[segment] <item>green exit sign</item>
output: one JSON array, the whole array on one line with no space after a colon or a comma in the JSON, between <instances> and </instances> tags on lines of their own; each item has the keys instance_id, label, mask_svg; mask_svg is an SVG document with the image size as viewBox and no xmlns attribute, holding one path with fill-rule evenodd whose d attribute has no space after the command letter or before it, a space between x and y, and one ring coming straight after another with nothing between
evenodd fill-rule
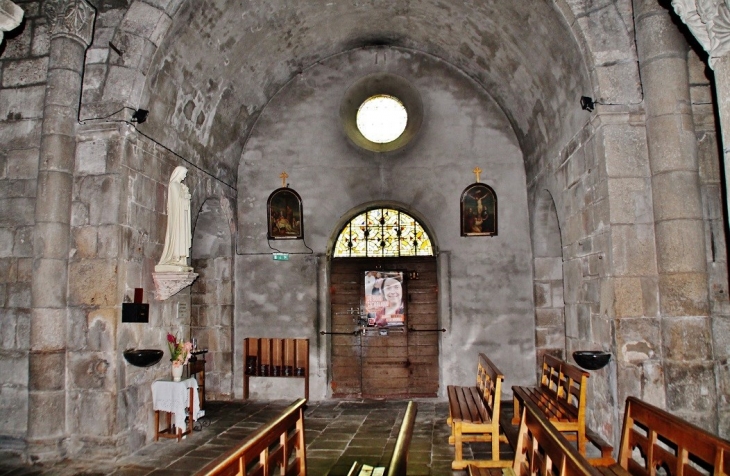
<instances>
[{"instance_id":1,"label":"green exit sign","mask_svg":"<svg viewBox=\"0 0 730 476\"><path fill-rule=\"evenodd\" d=\"M280 253L276 252L278 253L273 253L273 260L278 261L288 261L289 259L289 254L287 253Z\"/></svg>"}]
</instances>

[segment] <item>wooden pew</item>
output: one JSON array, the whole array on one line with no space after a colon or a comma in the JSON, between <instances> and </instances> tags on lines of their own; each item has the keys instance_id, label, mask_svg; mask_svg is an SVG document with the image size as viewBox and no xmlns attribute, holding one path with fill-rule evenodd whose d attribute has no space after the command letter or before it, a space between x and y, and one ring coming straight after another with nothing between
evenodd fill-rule
<instances>
[{"instance_id":1,"label":"wooden pew","mask_svg":"<svg viewBox=\"0 0 730 476\"><path fill-rule=\"evenodd\" d=\"M476 386L467 387L448 385L447 390L449 405L449 416L447 421L452 431L449 441L455 448L455 458L452 463L452 469L460 470L465 468L468 464L485 467L507 467L511 462L507 460L500 460L499 447L500 441L507 441L504 435L500 433L500 410L501 388L504 376L490 360L481 352L478 359ZM482 442L491 443L492 460L474 460L468 461L463 459L463 442Z\"/></svg>"},{"instance_id":2,"label":"wooden pew","mask_svg":"<svg viewBox=\"0 0 730 476\"><path fill-rule=\"evenodd\" d=\"M730 474L730 442L708 432L661 409L633 397L628 397L626 403L618 461L610 465L597 467L606 476L625 476L629 474L635 476L653 476L659 473L656 469L663 468L668 476L698 476L702 475L725 476Z\"/></svg>"},{"instance_id":3,"label":"wooden pew","mask_svg":"<svg viewBox=\"0 0 730 476\"><path fill-rule=\"evenodd\" d=\"M522 414L520 422L514 459L510 464L512 470L516 476L601 476L600 472L590 464L564 436L546 418L542 412L532 401L528 400L522 407ZM469 465L468 469L470 476L503 476L503 468L486 468Z\"/></svg>"},{"instance_id":4,"label":"wooden pew","mask_svg":"<svg viewBox=\"0 0 730 476\"><path fill-rule=\"evenodd\" d=\"M407 472L407 466L408 452L417 414L417 405L414 401L409 401L396 441L394 450L386 470L386 468L375 468L361 464L356 461L348 472L348 476L356 476L362 474L374 475L381 474L389 476L406 476Z\"/></svg>"},{"instance_id":5,"label":"wooden pew","mask_svg":"<svg viewBox=\"0 0 730 476\"><path fill-rule=\"evenodd\" d=\"M300 398L288 407L280 416L261 426L255 433L244 439L240 447L233 449L214 460L195 474L199 476L226 475L255 475L259 476L282 475L293 475L306 476L307 472L306 467L303 408L308 400Z\"/></svg>"},{"instance_id":6,"label":"wooden pew","mask_svg":"<svg viewBox=\"0 0 730 476\"><path fill-rule=\"evenodd\" d=\"M544 354L540 382L537 387L512 386L515 417L513 424L517 423L516 419L521 415L520 408L527 400L535 404L559 431L563 432L568 440L577 442L578 449L581 454L586 455L586 448L588 440L600 450L600 457L589 459L594 464L605 464L613 461L612 455L613 447L595 432L586 426L585 419L587 379L589 374L578 367L549 355Z\"/></svg>"}]
</instances>

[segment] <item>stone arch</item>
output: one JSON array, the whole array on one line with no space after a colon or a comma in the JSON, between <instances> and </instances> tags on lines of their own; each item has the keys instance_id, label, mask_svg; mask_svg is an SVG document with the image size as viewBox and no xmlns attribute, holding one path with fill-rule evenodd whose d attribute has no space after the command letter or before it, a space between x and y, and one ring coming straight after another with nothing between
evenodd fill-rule
<instances>
[{"instance_id":1,"label":"stone arch","mask_svg":"<svg viewBox=\"0 0 730 476\"><path fill-rule=\"evenodd\" d=\"M545 353L564 358L566 345L563 267L561 232L555 202L549 191L545 190L538 193L532 225L533 260L534 272L535 325L536 333L536 352L539 363Z\"/></svg>"},{"instance_id":2,"label":"stone arch","mask_svg":"<svg viewBox=\"0 0 730 476\"><path fill-rule=\"evenodd\" d=\"M206 361L206 398L221 400L230 399L232 395L233 373L232 342L233 334L233 242L230 207L227 199L211 197L205 200L198 213L193 234L191 254L193 267L199 275L191 289L191 336L198 338L198 348L207 348Z\"/></svg>"}]
</instances>

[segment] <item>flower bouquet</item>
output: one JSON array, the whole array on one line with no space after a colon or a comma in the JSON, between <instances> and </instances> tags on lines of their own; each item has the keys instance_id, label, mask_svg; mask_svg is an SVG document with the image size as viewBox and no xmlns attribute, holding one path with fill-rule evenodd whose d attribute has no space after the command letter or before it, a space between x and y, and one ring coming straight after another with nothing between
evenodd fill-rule
<instances>
[{"instance_id":1,"label":"flower bouquet","mask_svg":"<svg viewBox=\"0 0 730 476\"><path fill-rule=\"evenodd\" d=\"M167 341L171 356L170 360L174 366L181 366L187 364L189 360L193 346L191 342L178 341L177 337L169 333L167 335Z\"/></svg>"}]
</instances>

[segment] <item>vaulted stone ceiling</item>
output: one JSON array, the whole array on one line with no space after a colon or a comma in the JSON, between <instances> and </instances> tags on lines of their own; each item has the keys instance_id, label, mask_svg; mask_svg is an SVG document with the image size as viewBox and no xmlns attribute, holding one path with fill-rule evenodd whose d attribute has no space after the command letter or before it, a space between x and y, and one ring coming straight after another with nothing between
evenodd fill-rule
<instances>
[{"instance_id":1,"label":"vaulted stone ceiling","mask_svg":"<svg viewBox=\"0 0 730 476\"><path fill-rule=\"evenodd\" d=\"M478 82L498 102L513 125L527 157L554 150L557 144L564 145L587 119L578 106L579 95L592 93L588 71L577 42L562 15L550 0L483 0L479 1L413 0L197 0L185 2L173 17L173 22L151 63L141 104L151 109L150 125L167 143L176 142L199 158L211 172L233 179L244 142L259 113L278 90L300 72L323 59L354 48L376 45L410 48L431 54L453 65Z\"/></svg>"}]
</instances>

